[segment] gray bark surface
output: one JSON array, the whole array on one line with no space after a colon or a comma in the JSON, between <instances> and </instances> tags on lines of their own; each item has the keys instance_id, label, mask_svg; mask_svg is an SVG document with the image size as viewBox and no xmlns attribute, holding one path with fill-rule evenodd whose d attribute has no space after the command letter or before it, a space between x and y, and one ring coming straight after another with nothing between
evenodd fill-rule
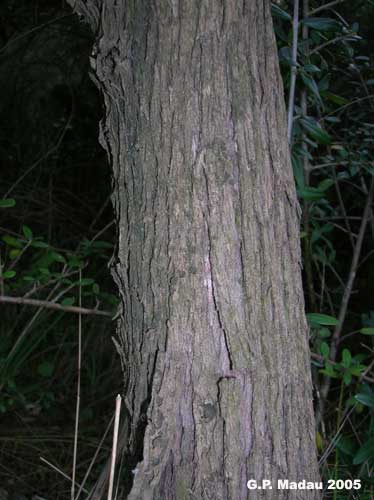
<instances>
[{"instance_id":1,"label":"gray bark surface","mask_svg":"<svg viewBox=\"0 0 374 500\"><path fill-rule=\"evenodd\" d=\"M125 382L126 405L131 419L128 449L134 452L140 441L144 456L138 464L129 500L176 500L199 499L225 500L264 499L318 499L320 492L276 490L276 479L318 481L309 353L300 268L299 213L286 136L285 106L268 1L203 0L103 1L76 2L75 8L89 20L96 37L91 63L106 106L100 136L113 169L113 202L118 224L118 255L113 273L121 295L121 312L118 331ZM250 479L275 481L273 490L248 491L245 483Z\"/></svg>"}]
</instances>

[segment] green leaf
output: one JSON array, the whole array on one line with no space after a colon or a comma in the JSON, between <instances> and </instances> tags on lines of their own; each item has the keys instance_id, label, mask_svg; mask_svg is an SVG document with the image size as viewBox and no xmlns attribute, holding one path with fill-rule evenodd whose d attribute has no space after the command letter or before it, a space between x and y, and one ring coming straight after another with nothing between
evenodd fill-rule
<instances>
[{"instance_id":1,"label":"green leaf","mask_svg":"<svg viewBox=\"0 0 374 500\"><path fill-rule=\"evenodd\" d=\"M22 280L28 282L33 282L37 280L34 277L30 276L24 276L23 275Z\"/></svg>"},{"instance_id":2,"label":"green leaf","mask_svg":"<svg viewBox=\"0 0 374 500\"><path fill-rule=\"evenodd\" d=\"M325 119L325 121L332 123L340 123L341 121L341 119L337 117L331 116L327 116Z\"/></svg>"},{"instance_id":3,"label":"green leaf","mask_svg":"<svg viewBox=\"0 0 374 500\"><path fill-rule=\"evenodd\" d=\"M359 30L359 24L358 22L354 22L351 27L351 30L355 32L356 34ZM365 56L357 56L356 59L358 60L362 60L369 61L369 58Z\"/></svg>"},{"instance_id":4,"label":"green leaf","mask_svg":"<svg viewBox=\"0 0 374 500\"><path fill-rule=\"evenodd\" d=\"M322 103L322 102L318 87L314 79L306 74L305 73L301 73L301 77L305 85L315 96L317 98L320 103Z\"/></svg>"},{"instance_id":5,"label":"green leaf","mask_svg":"<svg viewBox=\"0 0 374 500\"><path fill-rule=\"evenodd\" d=\"M0 208L10 208L15 206L16 204L16 203L15 199L11 198L9 199L1 199L0 202Z\"/></svg>"},{"instance_id":6,"label":"green leaf","mask_svg":"<svg viewBox=\"0 0 374 500\"><path fill-rule=\"evenodd\" d=\"M17 386L16 382L12 379L11 379L7 381L7 387L13 391L17 391Z\"/></svg>"},{"instance_id":7,"label":"green leaf","mask_svg":"<svg viewBox=\"0 0 374 500\"><path fill-rule=\"evenodd\" d=\"M83 266L83 261L78 258L77 256L73 255L71 256L69 256L68 263L69 267L74 268L79 268Z\"/></svg>"},{"instance_id":8,"label":"green leaf","mask_svg":"<svg viewBox=\"0 0 374 500\"><path fill-rule=\"evenodd\" d=\"M94 283L92 289L92 290L95 295L99 294L100 290L100 288L98 284L96 283Z\"/></svg>"},{"instance_id":9,"label":"green leaf","mask_svg":"<svg viewBox=\"0 0 374 500\"><path fill-rule=\"evenodd\" d=\"M323 328L318 329L317 333L319 338L324 339L322 338L327 338L331 336L331 332L328 328L324 327L321 327Z\"/></svg>"},{"instance_id":10,"label":"green leaf","mask_svg":"<svg viewBox=\"0 0 374 500\"><path fill-rule=\"evenodd\" d=\"M348 437L341 435L339 439L338 439L336 443L336 447L343 453L352 457L354 456L356 446L354 441Z\"/></svg>"},{"instance_id":11,"label":"green leaf","mask_svg":"<svg viewBox=\"0 0 374 500\"><path fill-rule=\"evenodd\" d=\"M317 313L308 313L306 316L310 323L313 324L321 325L334 326L338 324L338 320L335 318L329 315Z\"/></svg>"},{"instance_id":12,"label":"green leaf","mask_svg":"<svg viewBox=\"0 0 374 500\"><path fill-rule=\"evenodd\" d=\"M343 97L337 95L330 92L325 91L323 95L325 97L332 102L341 106L345 105L349 103L349 100L348 100Z\"/></svg>"},{"instance_id":13,"label":"green leaf","mask_svg":"<svg viewBox=\"0 0 374 500\"><path fill-rule=\"evenodd\" d=\"M97 240L95 241L90 243L89 246L96 249L111 249L113 248L113 244L106 241Z\"/></svg>"},{"instance_id":14,"label":"green leaf","mask_svg":"<svg viewBox=\"0 0 374 500\"><path fill-rule=\"evenodd\" d=\"M305 187L304 172L302 163L302 159L294 152L292 152L291 159L294 175L296 181L297 187L301 189Z\"/></svg>"},{"instance_id":15,"label":"green leaf","mask_svg":"<svg viewBox=\"0 0 374 500\"><path fill-rule=\"evenodd\" d=\"M49 377L53 374L54 370L54 364L48 361L43 361L45 362L40 363L37 369L38 374L44 377Z\"/></svg>"},{"instance_id":16,"label":"green leaf","mask_svg":"<svg viewBox=\"0 0 374 500\"><path fill-rule=\"evenodd\" d=\"M337 144L333 144L331 147L332 150L336 150L339 156L344 159L348 157L349 156L349 152L342 146Z\"/></svg>"},{"instance_id":17,"label":"green leaf","mask_svg":"<svg viewBox=\"0 0 374 500\"><path fill-rule=\"evenodd\" d=\"M324 196L324 192L316 188L312 187L305 187L301 189L296 190L299 197L307 201L316 201L322 199Z\"/></svg>"},{"instance_id":18,"label":"green leaf","mask_svg":"<svg viewBox=\"0 0 374 500\"><path fill-rule=\"evenodd\" d=\"M360 353L356 355L355 355L353 359L354 359L355 362L361 362L365 360L368 356L364 353Z\"/></svg>"},{"instance_id":19,"label":"green leaf","mask_svg":"<svg viewBox=\"0 0 374 500\"><path fill-rule=\"evenodd\" d=\"M303 68L306 72L310 73L314 73L321 72L321 69L316 66L312 64L307 64L303 66Z\"/></svg>"},{"instance_id":20,"label":"green leaf","mask_svg":"<svg viewBox=\"0 0 374 500\"><path fill-rule=\"evenodd\" d=\"M300 119L300 123L304 129L308 132L313 139L322 144L331 144L331 139L328 133L322 129L320 125L313 119L309 117L305 117Z\"/></svg>"},{"instance_id":21,"label":"green leaf","mask_svg":"<svg viewBox=\"0 0 374 500\"><path fill-rule=\"evenodd\" d=\"M73 284L73 282L69 279L66 278L62 279L61 278L62 275L60 273L60 276L56 279L59 279L61 284L69 286Z\"/></svg>"},{"instance_id":22,"label":"green leaf","mask_svg":"<svg viewBox=\"0 0 374 500\"><path fill-rule=\"evenodd\" d=\"M271 5L271 9L272 15L283 20L291 21L292 19L291 15L282 9L278 6L272 3Z\"/></svg>"},{"instance_id":23,"label":"green leaf","mask_svg":"<svg viewBox=\"0 0 374 500\"><path fill-rule=\"evenodd\" d=\"M374 335L374 327L364 327L359 330L360 333L366 335Z\"/></svg>"},{"instance_id":24,"label":"green leaf","mask_svg":"<svg viewBox=\"0 0 374 500\"><path fill-rule=\"evenodd\" d=\"M334 19L330 18L314 17L310 17L303 20L302 23L310 28L322 31L335 31L339 29L340 28L340 24Z\"/></svg>"},{"instance_id":25,"label":"green leaf","mask_svg":"<svg viewBox=\"0 0 374 500\"><path fill-rule=\"evenodd\" d=\"M352 374L349 372L345 372L347 373L344 373L343 377L343 381L346 386L347 386L351 383L352 379Z\"/></svg>"},{"instance_id":26,"label":"green leaf","mask_svg":"<svg viewBox=\"0 0 374 500\"><path fill-rule=\"evenodd\" d=\"M324 179L318 184L317 189L324 192L325 191L331 187L334 183L334 180L330 179Z\"/></svg>"},{"instance_id":27,"label":"green leaf","mask_svg":"<svg viewBox=\"0 0 374 500\"><path fill-rule=\"evenodd\" d=\"M342 362L341 364L346 368L347 368L351 365L352 357L350 352L348 349L344 349L342 353Z\"/></svg>"},{"instance_id":28,"label":"green leaf","mask_svg":"<svg viewBox=\"0 0 374 500\"><path fill-rule=\"evenodd\" d=\"M22 252L22 250L18 249L12 249L9 253L10 258L11 260L15 260Z\"/></svg>"},{"instance_id":29,"label":"green leaf","mask_svg":"<svg viewBox=\"0 0 374 500\"><path fill-rule=\"evenodd\" d=\"M334 227L331 223L327 223L325 224L320 228L321 232L322 233L326 233L331 232L334 228Z\"/></svg>"},{"instance_id":30,"label":"green leaf","mask_svg":"<svg viewBox=\"0 0 374 500\"><path fill-rule=\"evenodd\" d=\"M285 61L290 65L292 65L292 50L289 48L291 47L283 47L279 50L278 54L279 60L280 62Z\"/></svg>"},{"instance_id":31,"label":"green leaf","mask_svg":"<svg viewBox=\"0 0 374 500\"><path fill-rule=\"evenodd\" d=\"M6 235L2 237L3 241L9 246L21 249L23 247L21 242L17 239L12 236L8 235Z\"/></svg>"},{"instance_id":32,"label":"green leaf","mask_svg":"<svg viewBox=\"0 0 374 500\"><path fill-rule=\"evenodd\" d=\"M374 438L372 437L360 448L354 457L353 462L354 466L362 463L369 459L373 459L374 457Z\"/></svg>"},{"instance_id":33,"label":"green leaf","mask_svg":"<svg viewBox=\"0 0 374 500\"><path fill-rule=\"evenodd\" d=\"M32 240L33 236L33 234L31 230L28 226L24 225L23 224L22 229L23 233L26 239L31 240Z\"/></svg>"},{"instance_id":34,"label":"green leaf","mask_svg":"<svg viewBox=\"0 0 374 500\"><path fill-rule=\"evenodd\" d=\"M351 374L358 377L365 371L367 367L364 365L358 364L360 365L351 365L349 369Z\"/></svg>"},{"instance_id":35,"label":"green leaf","mask_svg":"<svg viewBox=\"0 0 374 500\"><path fill-rule=\"evenodd\" d=\"M328 358L329 356L329 347L327 343L326 342L322 342L320 346L320 352L324 358Z\"/></svg>"},{"instance_id":36,"label":"green leaf","mask_svg":"<svg viewBox=\"0 0 374 500\"><path fill-rule=\"evenodd\" d=\"M326 74L318 83L318 87L320 92L324 92L324 96L325 94L325 93L329 87L329 74Z\"/></svg>"},{"instance_id":37,"label":"green leaf","mask_svg":"<svg viewBox=\"0 0 374 500\"><path fill-rule=\"evenodd\" d=\"M70 306L74 304L75 302L75 297L67 297L62 300L61 305L66 306Z\"/></svg>"},{"instance_id":38,"label":"green leaf","mask_svg":"<svg viewBox=\"0 0 374 500\"><path fill-rule=\"evenodd\" d=\"M53 260L60 263L66 263L66 261L64 257L60 254L56 252L52 251L50 254Z\"/></svg>"},{"instance_id":39,"label":"green leaf","mask_svg":"<svg viewBox=\"0 0 374 500\"><path fill-rule=\"evenodd\" d=\"M32 247L36 248L40 248L44 249L49 247L50 246L46 243L40 240L33 240L31 244Z\"/></svg>"},{"instance_id":40,"label":"green leaf","mask_svg":"<svg viewBox=\"0 0 374 500\"><path fill-rule=\"evenodd\" d=\"M336 372L335 372L331 363L326 362L326 366L325 369L324 369L319 372L331 378L338 378L338 376Z\"/></svg>"},{"instance_id":41,"label":"green leaf","mask_svg":"<svg viewBox=\"0 0 374 500\"><path fill-rule=\"evenodd\" d=\"M368 407L373 408L374 408L374 394L357 393L354 397L358 402Z\"/></svg>"},{"instance_id":42,"label":"green leaf","mask_svg":"<svg viewBox=\"0 0 374 500\"><path fill-rule=\"evenodd\" d=\"M5 279L10 279L16 276L16 272L13 270L7 270L9 271L5 271L2 276Z\"/></svg>"},{"instance_id":43,"label":"green leaf","mask_svg":"<svg viewBox=\"0 0 374 500\"><path fill-rule=\"evenodd\" d=\"M87 286L92 285L96 282L95 281L94 279L82 278L84 279L79 280L74 284L76 285Z\"/></svg>"}]
</instances>

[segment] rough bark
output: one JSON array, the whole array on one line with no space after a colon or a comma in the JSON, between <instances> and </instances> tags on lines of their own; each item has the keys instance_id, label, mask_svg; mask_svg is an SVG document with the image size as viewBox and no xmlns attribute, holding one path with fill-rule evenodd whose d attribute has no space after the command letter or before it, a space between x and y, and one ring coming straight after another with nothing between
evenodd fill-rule
<instances>
[{"instance_id":1,"label":"rough bark","mask_svg":"<svg viewBox=\"0 0 374 500\"><path fill-rule=\"evenodd\" d=\"M126 403L131 419L128 448L134 453L140 442L144 453L136 469L129 500L210 499L219 500L319 498L319 491L260 490L247 492L246 481L267 479L318 480L307 332L300 272L299 213L287 144L285 109L269 6L265 0L151 0L90 0L74 5L89 21L97 37L91 61L105 104L105 116L101 125L101 141L108 153L113 170L113 202L118 224L118 252L114 275L120 291L122 305L118 330L124 372Z\"/></svg>"}]
</instances>

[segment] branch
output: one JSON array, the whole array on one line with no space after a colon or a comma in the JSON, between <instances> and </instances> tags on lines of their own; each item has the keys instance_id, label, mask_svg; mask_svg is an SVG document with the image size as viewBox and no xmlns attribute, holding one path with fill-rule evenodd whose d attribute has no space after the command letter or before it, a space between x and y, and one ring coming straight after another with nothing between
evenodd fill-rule
<instances>
[{"instance_id":1,"label":"branch","mask_svg":"<svg viewBox=\"0 0 374 500\"><path fill-rule=\"evenodd\" d=\"M47 22L37 26L22 34L8 41L5 46L4 46L0 49L0 53L4 52L5 51L9 48L9 46L28 36L36 31L40 30L65 18L70 17L73 15L71 14L66 14L56 18L55 18Z\"/></svg>"},{"instance_id":2,"label":"branch","mask_svg":"<svg viewBox=\"0 0 374 500\"><path fill-rule=\"evenodd\" d=\"M368 373L366 369L365 371L359 378L360 380L364 380L370 383L374 383L374 379L370 377L369 377L364 373ZM321 355L311 352L311 358L315 359L315 360L323 362L326 361L326 358L325 358ZM340 365L339 363L330 361L329 362L332 366L336 366ZM370 367L371 366L367 367L370 368Z\"/></svg>"},{"instance_id":3,"label":"branch","mask_svg":"<svg viewBox=\"0 0 374 500\"><path fill-rule=\"evenodd\" d=\"M370 96L366 96L359 98L358 98L332 111L323 117L325 118L332 115L344 110L345 109L360 102L372 99L374 99L374 95L368 95Z\"/></svg>"},{"instance_id":4,"label":"branch","mask_svg":"<svg viewBox=\"0 0 374 500\"><path fill-rule=\"evenodd\" d=\"M330 2L319 7L315 9L310 12L310 15L313 16L317 13L330 8L333 7L333 6L344 2L346 0L334 0Z\"/></svg>"},{"instance_id":5,"label":"branch","mask_svg":"<svg viewBox=\"0 0 374 500\"><path fill-rule=\"evenodd\" d=\"M114 315L106 311L98 310L94 309L90 309L74 306L65 306L58 303L47 301L34 299L30 299L21 297L15 297L0 295L0 303L18 304L39 307L78 314L91 315L98 315L112 318Z\"/></svg>"},{"instance_id":6,"label":"branch","mask_svg":"<svg viewBox=\"0 0 374 500\"><path fill-rule=\"evenodd\" d=\"M371 207L374 191L374 176L371 181L370 189L368 193L357 241L355 247L350 270L341 305L338 318L338 322L333 333L330 359L334 360L336 356L336 348L342 329L345 318L349 300L357 270L366 227L370 214Z\"/></svg>"},{"instance_id":7,"label":"branch","mask_svg":"<svg viewBox=\"0 0 374 500\"><path fill-rule=\"evenodd\" d=\"M354 281L358 267L366 227L370 214L374 191L374 177L372 177L371 184L367 198L363 214L360 228L357 240L355 246L348 279L345 287L338 317L338 322L333 333L329 359L330 362L335 362L337 352L337 348L345 319L348 305L351 294ZM327 398L331 383L331 378L325 375L320 391L320 399L318 411L316 417L317 426L323 416L324 408L324 404Z\"/></svg>"},{"instance_id":8,"label":"branch","mask_svg":"<svg viewBox=\"0 0 374 500\"><path fill-rule=\"evenodd\" d=\"M310 56L318 52L324 48L330 45L339 41L349 40L352 36L353 35L350 34L346 35L338 36L333 39L329 40L324 43L323 43L312 50L310 51L309 56Z\"/></svg>"}]
</instances>

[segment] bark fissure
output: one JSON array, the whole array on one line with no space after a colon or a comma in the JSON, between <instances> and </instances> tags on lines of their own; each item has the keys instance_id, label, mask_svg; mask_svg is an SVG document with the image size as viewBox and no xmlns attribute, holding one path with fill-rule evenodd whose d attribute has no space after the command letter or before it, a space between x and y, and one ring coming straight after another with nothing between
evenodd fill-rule
<instances>
[{"instance_id":1,"label":"bark fissure","mask_svg":"<svg viewBox=\"0 0 374 500\"><path fill-rule=\"evenodd\" d=\"M228 337L223 324L215 291L215 282L213 269L212 248L212 239L210 231L210 211L209 184L207 174L205 168L204 156L202 154L201 161L205 183L206 195L206 211L205 218L207 242L208 247L207 252L205 270L205 280L209 297L208 302L213 304L219 328L218 336L222 338L222 340L218 340L218 344L220 347L220 362L222 373L226 373L227 371L231 371L233 367L229 344Z\"/></svg>"}]
</instances>

